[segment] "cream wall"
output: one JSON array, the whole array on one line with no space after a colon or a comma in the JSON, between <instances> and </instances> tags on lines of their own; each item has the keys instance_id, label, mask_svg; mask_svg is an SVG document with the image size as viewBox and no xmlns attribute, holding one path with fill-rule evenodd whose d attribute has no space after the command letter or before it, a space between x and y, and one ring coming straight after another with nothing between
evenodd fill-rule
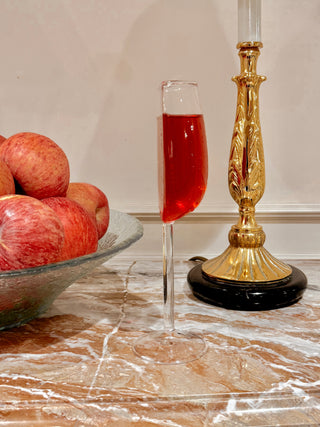
<instances>
[{"instance_id":1,"label":"cream wall","mask_svg":"<svg viewBox=\"0 0 320 427\"><path fill-rule=\"evenodd\" d=\"M101 187L107 194L112 208L135 214L145 223L145 238L127 252L127 256L158 253L160 225L157 221L156 142L156 117L159 112L159 85L162 80L173 78L198 80L206 123L210 166L209 183L206 195L197 212L176 226L176 255L184 257L197 251L206 255L218 253L225 248L228 229L235 220L236 207L229 194L227 184L227 162L235 113L236 89L230 78L239 72L239 60L237 54L237 0L0 0L0 46L1 56L0 79L0 133L6 136L26 130L42 133L54 139L66 152L70 160L72 180L91 182ZM260 111L266 163L267 183L264 196L257 208L272 251L284 257L320 257L320 209L319 138L320 6L320 0L262 0L262 40L264 45L258 65L259 73L268 76L260 91Z\"/></svg>"}]
</instances>

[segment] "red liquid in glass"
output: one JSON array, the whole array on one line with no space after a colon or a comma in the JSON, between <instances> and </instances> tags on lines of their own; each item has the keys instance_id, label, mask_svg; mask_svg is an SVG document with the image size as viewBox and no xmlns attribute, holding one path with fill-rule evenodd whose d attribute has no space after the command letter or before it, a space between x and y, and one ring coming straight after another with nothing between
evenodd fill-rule
<instances>
[{"instance_id":1,"label":"red liquid in glass","mask_svg":"<svg viewBox=\"0 0 320 427\"><path fill-rule=\"evenodd\" d=\"M198 114L196 115L173 115L163 114L162 118L163 122L163 136L161 140L162 144L160 147L160 167L159 171L160 175L159 179L160 187L160 214L163 222L168 223L175 221L195 209L199 204L202 199L206 189L208 174L208 162L206 138L203 116Z\"/></svg>"}]
</instances>

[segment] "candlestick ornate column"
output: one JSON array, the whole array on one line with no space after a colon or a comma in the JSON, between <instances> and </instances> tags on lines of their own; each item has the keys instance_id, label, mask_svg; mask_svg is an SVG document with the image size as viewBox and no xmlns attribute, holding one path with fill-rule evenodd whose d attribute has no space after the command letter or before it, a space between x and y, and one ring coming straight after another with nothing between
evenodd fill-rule
<instances>
[{"instance_id":1,"label":"candlestick ornate column","mask_svg":"<svg viewBox=\"0 0 320 427\"><path fill-rule=\"evenodd\" d=\"M261 226L257 224L255 217L255 206L264 193L265 183L265 165L259 115L259 91L260 85L266 78L257 74L257 61L260 54L261 42L244 42L238 44L241 67L240 75L233 78L238 87L238 92L236 116L230 154L228 179L231 196L239 206L239 219L237 224L232 227L229 233L229 247L219 256L193 268L189 273L188 280L191 288L195 296L210 303L228 308L248 310L262 310L283 307L297 302L302 296L307 284L307 280L304 274L296 268L288 265L277 259L264 248L265 234Z\"/></svg>"}]
</instances>

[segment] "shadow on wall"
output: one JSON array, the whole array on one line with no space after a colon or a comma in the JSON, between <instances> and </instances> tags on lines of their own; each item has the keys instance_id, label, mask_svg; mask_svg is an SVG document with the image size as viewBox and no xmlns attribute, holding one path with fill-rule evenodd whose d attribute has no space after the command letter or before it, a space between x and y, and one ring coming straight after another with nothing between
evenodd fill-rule
<instances>
[{"instance_id":1,"label":"shadow on wall","mask_svg":"<svg viewBox=\"0 0 320 427\"><path fill-rule=\"evenodd\" d=\"M209 185L213 185L215 171L222 167L224 182L226 178L226 167L234 115L235 87L230 81L234 68L235 55L228 47L224 30L220 22L212 0L156 0L139 17L131 28L118 60L112 80L108 85L96 130L82 166L84 176L107 190L112 201L113 196L127 200L142 200L147 198L157 212L157 166L156 149L157 131L156 118L160 110L160 96L159 88L161 81L168 79L187 79L199 81L201 100L206 122L209 156L214 162L214 167L209 172ZM227 120L226 139L217 141L214 136L217 129L223 129ZM114 177L113 182L107 182L103 175L107 169L109 178ZM223 156L223 165L213 160ZM119 176L126 179L125 183L118 179ZM228 85L227 94L223 82ZM230 105L232 105L232 112L230 117Z\"/></svg>"}]
</instances>

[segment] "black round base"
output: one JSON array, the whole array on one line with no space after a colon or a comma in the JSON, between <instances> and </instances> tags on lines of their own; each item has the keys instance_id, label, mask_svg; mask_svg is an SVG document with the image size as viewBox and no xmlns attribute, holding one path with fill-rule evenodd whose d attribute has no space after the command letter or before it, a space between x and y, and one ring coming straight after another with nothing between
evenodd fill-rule
<instances>
[{"instance_id":1,"label":"black round base","mask_svg":"<svg viewBox=\"0 0 320 427\"><path fill-rule=\"evenodd\" d=\"M270 282L243 282L211 278L202 272L202 265L198 264L188 272L188 278L189 285L195 297L207 303L228 309L247 311L258 311L275 309L285 307L294 304L302 298L303 293L307 286L307 279L303 272L295 267L291 266L292 270L292 274L286 278L279 281Z\"/></svg>"}]
</instances>

